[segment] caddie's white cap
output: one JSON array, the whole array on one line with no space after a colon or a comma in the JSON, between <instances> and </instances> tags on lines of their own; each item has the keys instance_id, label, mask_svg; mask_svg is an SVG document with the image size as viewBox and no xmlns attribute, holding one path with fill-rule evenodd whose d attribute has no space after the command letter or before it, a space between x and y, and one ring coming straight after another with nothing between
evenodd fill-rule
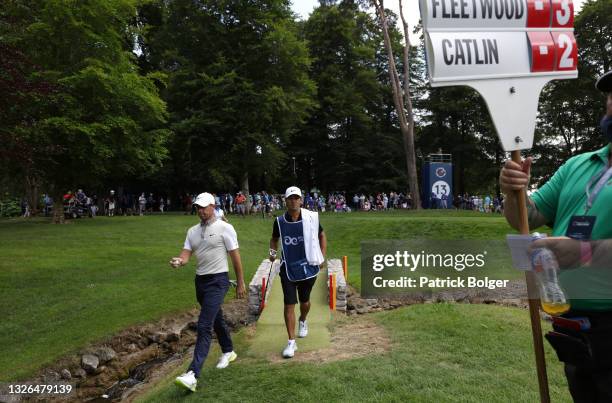
<instances>
[{"instance_id":1,"label":"caddie's white cap","mask_svg":"<svg viewBox=\"0 0 612 403\"><path fill-rule=\"evenodd\" d=\"M193 203L201 207L206 207L209 205L215 205L215 199L210 193L206 192L198 195Z\"/></svg>"},{"instance_id":2,"label":"caddie's white cap","mask_svg":"<svg viewBox=\"0 0 612 403\"><path fill-rule=\"evenodd\" d=\"M292 195L297 195L301 198L302 198L302 194L301 189L295 186L292 186L287 188L285 194L285 198L287 198L291 196Z\"/></svg>"}]
</instances>

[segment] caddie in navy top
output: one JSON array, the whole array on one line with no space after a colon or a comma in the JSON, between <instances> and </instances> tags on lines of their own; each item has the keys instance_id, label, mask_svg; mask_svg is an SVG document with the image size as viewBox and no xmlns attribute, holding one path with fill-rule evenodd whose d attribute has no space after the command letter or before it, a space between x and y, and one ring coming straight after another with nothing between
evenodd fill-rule
<instances>
[{"instance_id":1,"label":"caddie in navy top","mask_svg":"<svg viewBox=\"0 0 612 403\"><path fill-rule=\"evenodd\" d=\"M295 307L299 298L300 306L298 337L306 337L308 333L307 316L310 309L310 294L316 280L320 264L324 262L324 258L326 251L326 236L319 222L318 213L307 210L301 208L303 203L301 190L296 187L289 187L285 193L287 212L275 220L270 245L269 259L273 262L276 258L279 238L281 240L282 252L281 266L279 274L284 296L284 317L289 341L283 352L283 357L292 358L297 347L295 340Z\"/></svg>"}]
</instances>

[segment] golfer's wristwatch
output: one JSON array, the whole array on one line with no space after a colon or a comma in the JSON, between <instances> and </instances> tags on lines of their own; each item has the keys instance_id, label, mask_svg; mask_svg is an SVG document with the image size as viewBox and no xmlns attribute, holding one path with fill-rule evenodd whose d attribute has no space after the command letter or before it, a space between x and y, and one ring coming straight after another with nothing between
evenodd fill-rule
<instances>
[{"instance_id":1,"label":"golfer's wristwatch","mask_svg":"<svg viewBox=\"0 0 612 403\"><path fill-rule=\"evenodd\" d=\"M269 252L269 256L272 257L276 257L277 255L277 251L275 249L271 249L270 247Z\"/></svg>"}]
</instances>

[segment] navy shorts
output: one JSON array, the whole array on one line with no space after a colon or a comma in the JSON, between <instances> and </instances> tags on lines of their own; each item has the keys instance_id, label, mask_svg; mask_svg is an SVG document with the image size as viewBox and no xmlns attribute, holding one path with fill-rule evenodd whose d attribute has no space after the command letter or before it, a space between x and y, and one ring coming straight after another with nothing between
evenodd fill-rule
<instances>
[{"instance_id":1,"label":"navy shorts","mask_svg":"<svg viewBox=\"0 0 612 403\"><path fill-rule=\"evenodd\" d=\"M285 264L283 263L280 268L280 275L285 305L292 305L297 304L299 294L299 302L302 303L309 302L311 291L316 281L316 276L306 280L295 282L290 281L287 276Z\"/></svg>"}]
</instances>

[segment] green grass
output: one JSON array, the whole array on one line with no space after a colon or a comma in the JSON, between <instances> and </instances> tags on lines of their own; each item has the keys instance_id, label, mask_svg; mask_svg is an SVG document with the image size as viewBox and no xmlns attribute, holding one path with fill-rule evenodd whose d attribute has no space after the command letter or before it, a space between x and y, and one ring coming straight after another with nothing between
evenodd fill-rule
<instances>
[{"instance_id":1,"label":"green grass","mask_svg":"<svg viewBox=\"0 0 612 403\"><path fill-rule=\"evenodd\" d=\"M485 305L435 304L412 306L369 316L387 329L392 339L392 350L385 354L323 364L288 362L271 364L264 360L239 359L222 372L211 368L219 353L215 351L202 373L199 390L192 394L178 389L171 383L178 370L151 390L142 400L147 402L198 401L231 402L235 401L272 402L356 401L365 402L534 402L539 400L528 313L519 309ZM571 402L562 368L550 348L546 345L551 402ZM236 348L239 353L251 347L243 333L236 336Z\"/></svg>"},{"instance_id":2,"label":"green grass","mask_svg":"<svg viewBox=\"0 0 612 403\"><path fill-rule=\"evenodd\" d=\"M166 261L181 250L187 228L198 221L194 216L172 215L103 218L77 220L67 225L52 225L43 219L24 220L20 219L0 220L0 316L3 320L0 324L0 381L22 379L69 353L74 352L92 342L99 341L126 327L158 319L173 312L184 311L197 305L193 289L194 263L177 271L171 270ZM358 213L344 214L325 213L321 219L329 240L328 257L349 256L349 281L358 286L360 241L367 239L396 239L419 238L446 239L503 239L509 228L502 217L469 212L426 211L420 212ZM259 218L230 218L238 233L244 267L248 280L267 252L273 221Z\"/></svg>"}]
</instances>

